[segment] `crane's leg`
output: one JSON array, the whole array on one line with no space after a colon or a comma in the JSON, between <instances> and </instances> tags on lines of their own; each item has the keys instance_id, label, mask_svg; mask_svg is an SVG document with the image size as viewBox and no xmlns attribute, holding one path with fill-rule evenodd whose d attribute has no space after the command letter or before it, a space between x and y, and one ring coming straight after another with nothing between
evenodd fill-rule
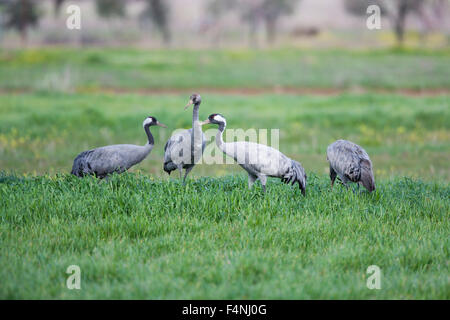
<instances>
[{"instance_id":1,"label":"crane's leg","mask_svg":"<svg viewBox=\"0 0 450 320\"><path fill-rule=\"evenodd\" d=\"M263 175L261 175L258 177L261 182L263 189L264 193L266 193L266 186L267 180L267 176Z\"/></svg>"},{"instance_id":2,"label":"crane's leg","mask_svg":"<svg viewBox=\"0 0 450 320\"><path fill-rule=\"evenodd\" d=\"M257 178L258 177L249 173L248 176L248 188L251 189L253 185Z\"/></svg>"},{"instance_id":3,"label":"crane's leg","mask_svg":"<svg viewBox=\"0 0 450 320\"><path fill-rule=\"evenodd\" d=\"M181 181L182 178L182 171L183 169L181 164L177 166L177 168L179 172L179 177Z\"/></svg>"},{"instance_id":4,"label":"crane's leg","mask_svg":"<svg viewBox=\"0 0 450 320\"><path fill-rule=\"evenodd\" d=\"M193 166L191 167L186 168L185 173L183 180L183 185L187 184L186 183L186 180L187 176L189 173L193 168Z\"/></svg>"},{"instance_id":5,"label":"crane's leg","mask_svg":"<svg viewBox=\"0 0 450 320\"><path fill-rule=\"evenodd\" d=\"M337 175L335 170L330 166L330 173L331 185L331 189L333 189L333 186Z\"/></svg>"},{"instance_id":6,"label":"crane's leg","mask_svg":"<svg viewBox=\"0 0 450 320\"><path fill-rule=\"evenodd\" d=\"M343 184L346 188L348 191L349 187L348 182L349 180L344 176L340 178L342 179L341 180Z\"/></svg>"}]
</instances>

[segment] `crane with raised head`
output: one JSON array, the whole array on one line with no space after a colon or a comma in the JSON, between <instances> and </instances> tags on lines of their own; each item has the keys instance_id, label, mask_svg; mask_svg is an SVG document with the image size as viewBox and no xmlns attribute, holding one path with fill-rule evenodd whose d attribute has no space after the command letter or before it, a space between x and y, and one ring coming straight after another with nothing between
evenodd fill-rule
<instances>
[{"instance_id":1,"label":"crane with raised head","mask_svg":"<svg viewBox=\"0 0 450 320\"><path fill-rule=\"evenodd\" d=\"M185 169L185 174L183 180L184 184L187 176L201 158L206 144L206 139L199 120L199 109L201 102L201 96L198 94L192 94L188 103L185 107L185 111L191 104L193 107L192 128L179 132L170 137L165 146L164 151L164 170L170 175L171 172L178 169L180 174L180 180L182 176L182 170Z\"/></svg>"}]
</instances>

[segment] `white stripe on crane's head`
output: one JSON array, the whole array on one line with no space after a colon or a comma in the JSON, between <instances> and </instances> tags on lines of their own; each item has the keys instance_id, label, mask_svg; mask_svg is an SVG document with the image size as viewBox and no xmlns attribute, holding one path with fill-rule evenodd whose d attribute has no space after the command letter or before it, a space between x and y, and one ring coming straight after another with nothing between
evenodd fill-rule
<instances>
[{"instance_id":1,"label":"white stripe on crane's head","mask_svg":"<svg viewBox=\"0 0 450 320\"><path fill-rule=\"evenodd\" d=\"M148 126L146 125L151 125L153 123L153 119L150 117L149 117L145 119L143 123L143 127Z\"/></svg>"},{"instance_id":2,"label":"white stripe on crane's head","mask_svg":"<svg viewBox=\"0 0 450 320\"><path fill-rule=\"evenodd\" d=\"M213 119L218 122L222 122L226 124L226 119L220 115L218 114L214 116Z\"/></svg>"}]
</instances>

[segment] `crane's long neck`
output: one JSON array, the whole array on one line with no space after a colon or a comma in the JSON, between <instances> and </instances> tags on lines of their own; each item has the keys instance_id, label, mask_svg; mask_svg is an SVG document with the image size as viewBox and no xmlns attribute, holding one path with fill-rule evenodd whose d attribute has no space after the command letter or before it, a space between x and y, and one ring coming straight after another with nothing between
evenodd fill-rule
<instances>
[{"instance_id":1,"label":"crane's long neck","mask_svg":"<svg viewBox=\"0 0 450 320\"><path fill-rule=\"evenodd\" d=\"M193 132L192 139L193 149L195 145L197 148L201 147L202 141L202 128L199 122L199 111L200 103L196 103L193 108L192 128Z\"/></svg>"},{"instance_id":2,"label":"crane's long neck","mask_svg":"<svg viewBox=\"0 0 450 320\"><path fill-rule=\"evenodd\" d=\"M153 148L154 144L154 140L152 135L149 129L149 125L145 125L144 128L148 138L148 142L143 146L135 146L134 150L128 155L128 162L130 166L139 163L144 159L146 158Z\"/></svg>"},{"instance_id":3,"label":"crane's long neck","mask_svg":"<svg viewBox=\"0 0 450 320\"><path fill-rule=\"evenodd\" d=\"M145 131L147 135L148 139L148 144L147 142L146 146L153 147L154 143L154 139L152 133L151 134L149 127L151 126L147 125L144 128Z\"/></svg>"},{"instance_id":4,"label":"crane's long neck","mask_svg":"<svg viewBox=\"0 0 450 320\"><path fill-rule=\"evenodd\" d=\"M225 152L225 147L226 143L223 140L223 133L226 127L226 124L224 123L220 123L219 126L218 132L216 135L216 144L219 148L220 149L224 152Z\"/></svg>"},{"instance_id":5,"label":"crane's long neck","mask_svg":"<svg viewBox=\"0 0 450 320\"><path fill-rule=\"evenodd\" d=\"M193 110L192 127L195 128L197 126L202 127L198 125L199 119L199 111L200 103L198 102L194 104Z\"/></svg>"}]
</instances>

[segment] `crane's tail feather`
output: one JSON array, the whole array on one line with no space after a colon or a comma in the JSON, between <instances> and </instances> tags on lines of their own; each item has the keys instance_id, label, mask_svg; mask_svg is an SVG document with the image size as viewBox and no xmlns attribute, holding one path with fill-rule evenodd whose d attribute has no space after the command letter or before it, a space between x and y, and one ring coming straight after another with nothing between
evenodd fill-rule
<instances>
[{"instance_id":1,"label":"crane's tail feather","mask_svg":"<svg viewBox=\"0 0 450 320\"><path fill-rule=\"evenodd\" d=\"M288 170L285 174L286 175L282 176L281 181L284 183L293 185L297 182L301 191L304 196L306 195L306 184L307 176L303 168L300 163L294 160L291 160L291 165Z\"/></svg>"}]
</instances>

